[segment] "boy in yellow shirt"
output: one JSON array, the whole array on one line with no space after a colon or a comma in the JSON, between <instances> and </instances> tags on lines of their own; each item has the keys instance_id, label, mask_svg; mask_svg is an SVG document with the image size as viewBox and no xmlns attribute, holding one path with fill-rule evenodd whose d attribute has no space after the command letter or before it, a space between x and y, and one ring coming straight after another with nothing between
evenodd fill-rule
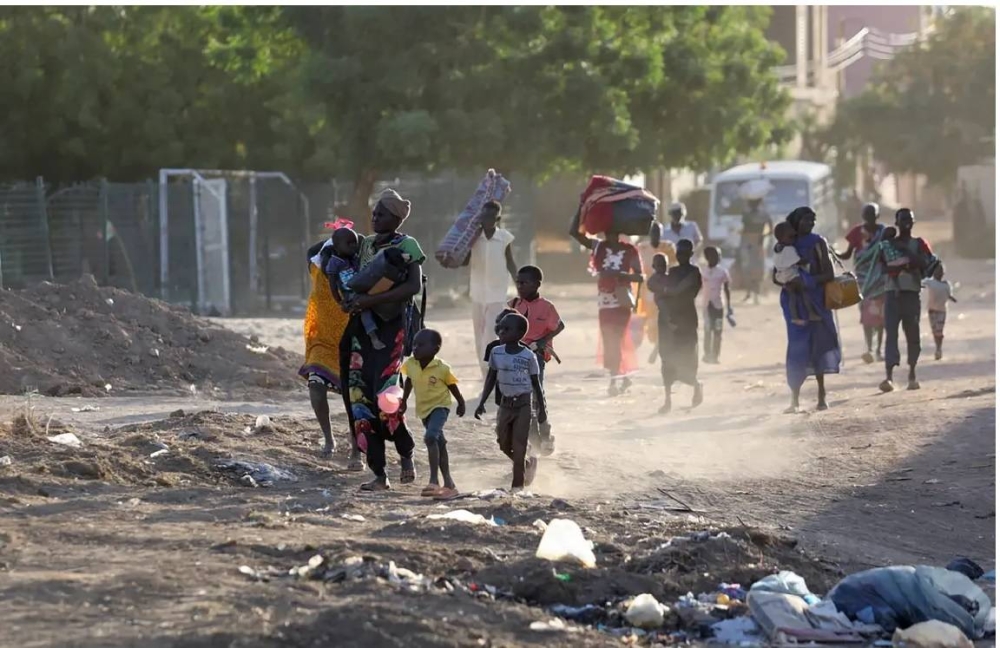
<instances>
[{"instance_id":1,"label":"boy in yellow shirt","mask_svg":"<svg viewBox=\"0 0 1000 648\"><path fill-rule=\"evenodd\" d=\"M449 365L437 357L442 345L442 338L438 330L422 329L414 338L412 355L402 365L401 372L405 378L404 389L399 412L405 412L411 390L416 396L416 413L425 426L425 443L427 447L430 472L429 484L421 491L421 496L445 499L459 494L451 476L444 427L449 416L453 396L457 403L456 414L463 418L466 408L465 401L458 387L458 381ZM444 482L444 487L439 486L438 475L439 469Z\"/></svg>"}]
</instances>

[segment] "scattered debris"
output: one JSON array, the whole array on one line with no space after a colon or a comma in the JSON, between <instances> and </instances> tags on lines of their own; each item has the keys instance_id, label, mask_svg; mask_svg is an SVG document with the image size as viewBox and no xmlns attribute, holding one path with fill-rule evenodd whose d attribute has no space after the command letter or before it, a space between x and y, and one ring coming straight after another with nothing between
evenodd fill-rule
<instances>
[{"instance_id":1,"label":"scattered debris","mask_svg":"<svg viewBox=\"0 0 1000 648\"><path fill-rule=\"evenodd\" d=\"M0 457L0 466L11 466L13 462L12 458L8 455Z\"/></svg>"},{"instance_id":2,"label":"scattered debris","mask_svg":"<svg viewBox=\"0 0 1000 648\"><path fill-rule=\"evenodd\" d=\"M628 606L625 617L631 625L642 628L656 628L663 625L665 615L670 609L663 605L653 596L647 593L643 593L636 597Z\"/></svg>"},{"instance_id":3,"label":"scattered debris","mask_svg":"<svg viewBox=\"0 0 1000 648\"><path fill-rule=\"evenodd\" d=\"M546 528L536 552L536 557L557 562L576 562L586 567L594 567L596 563L596 558L593 551L593 543L585 539L579 526L571 520L563 519L554 519Z\"/></svg>"},{"instance_id":4,"label":"scattered debris","mask_svg":"<svg viewBox=\"0 0 1000 648\"><path fill-rule=\"evenodd\" d=\"M162 449L156 450L156 451L150 454L150 458L156 458L164 455L168 453L170 449L164 448Z\"/></svg>"},{"instance_id":5,"label":"scattered debris","mask_svg":"<svg viewBox=\"0 0 1000 648\"><path fill-rule=\"evenodd\" d=\"M427 519L434 520L453 520L476 525L499 526L496 520L492 517L488 519L479 514L476 514L464 509L461 509L442 514L432 514L427 516Z\"/></svg>"},{"instance_id":6,"label":"scattered debris","mask_svg":"<svg viewBox=\"0 0 1000 648\"><path fill-rule=\"evenodd\" d=\"M579 630L570 626L560 618L555 618L545 621L535 621L530 624L530 629L534 631L543 632L575 632Z\"/></svg>"},{"instance_id":7,"label":"scattered debris","mask_svg":"<svg viewBox=\"0 0 1000 648\"><path fill-rule=\"evenodd\" d=\"M248 485L256 485L267 487L281 481L294 482L298 481L297 477L289 471L278 468L270 464L261 462L254 462L232 459L226 459L215 462L214 469L235 473L238 480ZM250 480L245 480L244 477L250 477Z\"/></svg>"},{"instance_id":8,"label":"scattered debris","mask_svg":"<svg viewBox=\"0 0 1000 648\"><path fill-rule=\"evenodd\" d=\"M58 444L74 448L79 448L83 445L80 439L74 433L63 433L57 435L48 437L48 441Z\"/></svg>"},{"instance_id":9,"label":"scattered debris","mask_svg":"<svg viewBox=\"0 0 1000 648\"><path fill-rule=\"evenodd\" d=\"M260 431L271 427L271 419L266 415L258 415L255 421L254 427L256 431Z\"/></svg>"},{"instance_id":10,"label":"scattered debris","mask_svg":"<svg viewBox=\"0 0 1000 648\"><path fill-rule=\"evenodd\" d=\"M894 647L899 648L973 648L973 643L965 636L961 630L953 625L936 620L932 620L913 625L906 629L897 629L893 635L892 642Z\"/></svg>"},{"instance_id":11,"label":"scattered debris","mask_svg":"<svg viewBox=\"0 0 1000 648\"><path fill-rule=\"evenodd\" d=\"M358 522L363 522L366 520L363 516L356 514L341 514L341 518L346 520Z\"/></svg>"},{"instance_id":12,"label":"scattered debris","mask_svg":"<svg viewBox=\"0 0 1000 648\"><path fill-rule=\"evenodd\" d=\"M95 412L100 410L100 408L96 406L87 404L81 407L74 407L71 411L75 413L90 412Z\"/></svg>"}]
</instances>

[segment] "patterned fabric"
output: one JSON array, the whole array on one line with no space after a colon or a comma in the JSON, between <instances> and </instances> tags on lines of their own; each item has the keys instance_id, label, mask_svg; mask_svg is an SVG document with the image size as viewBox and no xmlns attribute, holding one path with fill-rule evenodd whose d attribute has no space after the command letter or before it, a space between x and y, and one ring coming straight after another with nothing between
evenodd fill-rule
<instances>
[{"instance_id":1,"label":"patterned fabric","mask_svg":"<svg viewBox=\"0 0 1000 648\"><path fill-rule=\"evenodd\" d=\"M323 384L334 391L339 392L341 388L340 355L339 346L349 318L334 299L326 276L315 263L310 263L309 267L312 286L304 322L305 361L298 373L303 378L310 382Z\"/></svg>"},{"instance_id":2,"label":"patterned fabric","mask_svg":"<svg viewBox=\"0 0 1000 648\"><path fill-rule=\"evenodd\" d=\"M933 335L935 339L943 338L943 334L948 312L944 311L929 310L928 313L928 317Z\"/></svg>"}]
</instances>

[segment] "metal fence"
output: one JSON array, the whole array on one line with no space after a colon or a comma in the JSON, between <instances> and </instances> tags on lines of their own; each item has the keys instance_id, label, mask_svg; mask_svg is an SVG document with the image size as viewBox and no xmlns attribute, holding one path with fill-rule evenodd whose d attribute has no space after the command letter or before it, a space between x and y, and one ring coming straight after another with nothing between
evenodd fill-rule
<instances>
[{"instance_id":1,"label":"metal fence","mask_svg":"<svg viewBox=\"0 0 1000 648\"><path fill-rule=\"evenodd\" d=\"M309 291L304 254L310 245L329 235L322 224L339 216L365 223L369 214L348 214L347 207L353 188L349 182L300 183L270 174L207 171L202 184L191 175L171 177L169 182L120 183L97 181L68 185L49 185L42 180L0 186L0 288L22 288L41 281L67 282L92 273L98 282L187 305L199 312L243 315L301 310ZM444 270L433 259L433 252L481 179L480 175L451 173L433 177L409 176L377 181L371 202L384 187L393 187L413 203L413 212L402 230L418 239L429 259L425 266L431 292L464 292L468 279L468 269ZM505 203L504 224L515 234L515 256L521 264L534 262L534 185L514 176L512 193ZM213 290L224 279L225 291ZM217 303L222 293L228 303Z\"/></svg>"}]
</instances>

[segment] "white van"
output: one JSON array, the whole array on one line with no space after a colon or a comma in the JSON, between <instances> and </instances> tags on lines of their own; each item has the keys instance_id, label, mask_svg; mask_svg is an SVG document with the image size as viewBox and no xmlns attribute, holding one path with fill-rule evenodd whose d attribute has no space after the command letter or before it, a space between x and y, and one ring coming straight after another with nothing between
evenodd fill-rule
<instances>
[{"instance_id":1,"label":"white van","mask_svg":"<svg viewBox=\"0 0 1000 648\"><path fill-rule=\"evenodd\" d=\"M770 161L736 166L716 175L711 184L707 239L731 255L739 245L744 204L740 189L748 181L766 179L772 187L764 199L764 204L774 223L784 220L793 209L802 206L811 206L817 214L816 232L833 241L843 232L835 202L833 172L828 165L803 161Z\"/></svg>"}]
</instances>

